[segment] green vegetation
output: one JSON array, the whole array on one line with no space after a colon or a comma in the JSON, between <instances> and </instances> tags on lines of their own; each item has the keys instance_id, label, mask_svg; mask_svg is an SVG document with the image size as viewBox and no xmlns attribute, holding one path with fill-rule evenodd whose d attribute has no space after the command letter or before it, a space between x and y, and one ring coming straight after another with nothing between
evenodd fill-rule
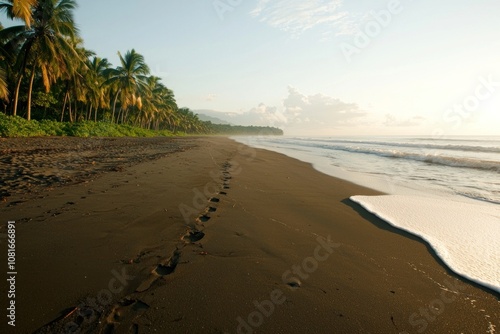
<instances>
[{"instance_id":1,"label":"green vegetation","mask_svg":"<svg viewBox=\"0 0 500 334\"><path fill-rule=\"evenodd\" d=\"M162 83L160 78L152 75L144 57L133 49L122 54L118 52L120 64L114 68L106 59L85 48L74 21L73 12L77 5L75 0L0 0L0 11L6 14L7 18L21 20L23 24L4 28L0 23L0 109L0 136L74 135L79 136L146 136L179 134L282 134L282 130L269 128L221 126L202 121L189 108L178 108L173 91Z\"/></svg>"},{"instance_id":2,"label":"green vegetation","mask_svg":"<svg viewBox=\"0 0 500 334\"><path fill-rule=\"evenodd\" d=\"M45 136L64 136L87 137L95 136L104 137L142 137L165 136L172 136L172 132L165 130L153 130L136 127L124 124L114 124L107 122L84 121L80 122L62 122L51 120L43 120L39 121L35 120L29 121L18 116L6 116L0 112L0 137L22 137Z\"/></svg>"},{"instance_id":3,"label":"green vegetation","mask_svg":"<svg viewBox=\"0 0 500 334\"><path fill-rule=\"evenodd\" d=\"M23 137L46 136L65 136L88 137L98 136L101 137L140 137L171 136L175 134L168 130L156 130L146 129L125 124L116 124L104 121L63 122L46 119L40 121L34 120L29 121L19 116L10 116L0 113L0 137ZM206 134L241 135L283 135L282 130L276 128L252 126L247 127L243 126L237 126L213 124L209 122L203 122ZM183 132L177 132L176 135L183 135Z\"/></svg>"}]
</instances>

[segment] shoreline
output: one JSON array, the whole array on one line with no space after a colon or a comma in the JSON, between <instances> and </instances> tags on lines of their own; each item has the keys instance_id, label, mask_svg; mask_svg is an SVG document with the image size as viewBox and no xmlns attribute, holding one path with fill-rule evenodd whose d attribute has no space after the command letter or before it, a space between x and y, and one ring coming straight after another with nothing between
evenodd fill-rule
<instances>
[{"instance_id":1,"label":"shoreline","mask_svg":"<svg viewBox=\"0 0 500 334\"><path fill-rule=\"evenodd\" d=\"M387 194L406 194L410 195L419 194L439 197L448 196L471 203L500 204L493 196L482 196L478 193L467 193L455 188L429 183L425 183L426 179L418 178L420 184L409 178L407 173L400 177L395 177L397 170L383 171L380 166L367 170L362 168L358 168L350 162L344 162L353 158L351 154L356 153L366 154L370 158L382 159L372 163L384 164L383 160L388 158L396 163L413 162L422 162L421 156L406 158L405 155L412 155L407 151L418 147L416 143L406 144L398 144L395 139L405 141L416 136L383 136L359 137L353 142L351 137L340 136L336 137L282 137L281 144L277 145L267 138L246 136L230 138L247 145L269 150L283 154L289 157L313 164L314 168L321 172L362 186L367 185L371 188ZM432 153L432 150L442 150L451 146L454 152L464 147L464 152L473 152L473 144L458 146L420 143L424 147L414 155ZM446 160L443 164L433 161L427 163L436 167L460 167L476 169L474 165L455 166ZM327 152L332 151L342 153L347 152L346 159L341 158L342 162L334 162L338 157L327 158ZM353 148L347 145L357 143L367 148ZM495 152L499 149L486 147L486 151L479 152ZM479 136L466 136L470 141L474 141ZM326 147L314 146L325 140ZM306 145L300 140L312 141L311 146ZM411 170L415 167L408 166L400 166L404 169ZM449 159L448 154L443 153L443 159ZM487 171L491 169L487 166L479 169ZM379 148L389 150L378 153ZM402 150L390 153L389 149ZM338 147L334 144L340 143ZM357 161L359 165L362 161ZM436 171L426 171L431 173Z\"/></svg>"},{"instance_id":2,"label":"shoreline","mask_svg":"<svg viewBox=\"0 0 500 334\"><path fill-rule=\"evenodd\" d=\"M380 228L385 229L392 232L413 240L420 242L425 245L429 253L439 265L445 269L448 274L466 282L469 284L490 294L500 300L500 294L493 289L477 282L454 271L436 252L436 251L431 244L420 236L390 224L388 222L369 211L361 205L351 200L349 200L344 203L350 206L360 214L364 218Z\"/></svg>"},{"instance_id":3,"label":"shoreline","mask_svg":"<svg viewBox=\"0 0 500 334\"><path fill-rule=\"evenodd\" d=\"M306 146L302 149L298 149L301 145L296 143L297 151L288 147L289 143L285 141L282 146L272 145L273 141L268 142L264 139L254 140L250 137L237 138L233 137L235 141L248 145L278 153L311 164L314 169L321 173L381 192L384 198L374 198L366 197L367 204L357 203L355 196L345 203L354 202L359 205L361 209L382 220L387 224L409 235L415 236L428 246L429 250L439 263L450 272L493 295L500 299L500 288L498 281L493 279L498 276L498 269L492 273L480 273L468 268L462 263L471 263L471 268L489 267L488 263L494 263L498 255L498 243L494 240L484 240L483 236L468 230L469 240L483 240L482 244L473 245L464 240L460 240L460 234L449 230L450 238L454 238L458 246L447 245L438 231L419 229L418 226L427 226L429 221L435 221L436 225L446 226L448 222L453 222L457 226L462 226L466 232L469 219L488 227L487 223L496 223L492 217L498 217L498 207L488 206L499 204L480 198L471 198L461 195L443 191L436 188L428 189L422 185L393 183L388 179L382 182L381 178L359 171L349 169L345 170L338 167L338 162L334 167L330 166L331 160ZM469 250L470 254L483 254L482 259L476 259L473 255L458 253L458 249L468 246L474 251ZM438 210L431 208L435 201L441 201L441 208L447 208L452 213L442 214ZM495 224L486 230L493 236L500 232ZM403 216L412 215L411 223ZM432 216L421 214L423 212L434 212ZM468 206L469 210L462 208L460 203ZM470 261L460 260L456 260L467 257ZM487 204L479 209L478 204ZM398 200L398 206L391 203ZM461 221L461 216L469 218ZM406 202L400 200L404 197L407 198ZM381 139L377 139L375 143L380 143ZM494 245L487 248L483 245Z\"/></svg>"},{"instance_id":4,"label":"shoreline","mask_svg":"<svg viewBox=\"0 0 500 334\"><path fill-rule=\"evenodd\" d=\"M401 332L457 330L486 331L489 325L499 326L498 300L491 294L448 272L418 236L412 238L349 202L351 195L372 195L380 193L319 173L309 164L272 152L241 145L226 138L181 138L190 148L98 176L94 181L55 188L43 196L2 209L2 220L20 219L17 229L19 272L30 272L32 276L19 279L19 333L30 333L53 321L38 333L44 333L72 322L88 333L98 328L119 332L131 327L147 333L156 330L183 332L274 332L288 328L293 331L315 330L322 333L326 329L354 332ZM111 292L110 303L91 306L88 298L106 299ZM126 283L119 292L118 281ZM38 306L28 302L33 299L39 301Z\"/></svg>"}]
</instances>

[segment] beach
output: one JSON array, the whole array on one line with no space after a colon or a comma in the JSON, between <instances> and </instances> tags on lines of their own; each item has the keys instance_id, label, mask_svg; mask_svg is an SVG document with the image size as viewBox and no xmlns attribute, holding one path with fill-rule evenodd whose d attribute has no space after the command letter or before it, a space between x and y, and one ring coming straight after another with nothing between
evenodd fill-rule
<instances>
[{"instance_id":1,"label":"beach","mask_svg":"<svg viewBox=\"0 0 500 334\"><path fill-rule=\"evenodd\" d=\"M4 139L0 142L3 181L1 187L1 245L3 255L7 252L7 221L15 221L16 254L15 327L9 326L4 314L1 326L9 333L450 333L494 333L500 329L500 304L496 293L462 278L451 272L421 239L393 227L369 213L348 198L357 195L380 195L377 191L320 173L309 164L271 151L252 148L223 137L187 137L183 138L105 139L50 138ZM9 291L7 280L2 280L2 291ZM5 293L2 304L7 305Z\"/></svg>"}]
</instances>

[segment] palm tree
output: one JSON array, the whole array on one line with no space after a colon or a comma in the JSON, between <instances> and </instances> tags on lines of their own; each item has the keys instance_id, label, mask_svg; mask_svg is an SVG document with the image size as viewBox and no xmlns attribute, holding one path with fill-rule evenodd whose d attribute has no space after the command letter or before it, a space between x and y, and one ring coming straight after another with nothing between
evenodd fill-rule
<instances>
[{"instance_id":1,"label":"palm tree","mask_svg":"<svg viewBox=\"0 0 500 334\"><path fill-rule=\"evenodd\" d=\"M0 2L0 11L4 11L9 19L19 18L24 21L27 27L30 27L32 22L32 7L36 4L36 0L4 0ZM6 75L4 66L0 66L0 99L7 100L9 94L6 81ZM10 56L7 49L2 47L0 58L3 64L7 64L6 55ZM3 44L3 39L6 39L7 34L2 33L2 46ZM3 27L0 23L0 31L3 30Z\"/></svg>"},{"instance_id":2,"label":"palm tree","mask_svg":"<svg viewBox=\"0 0 500 334\"><path fill-rule=\"evenodd\" d=\"M146 78L145 83L146 85L140 91L141 99L142 103L142 107L136 117L135 124L140 123L141 126L149 126L161 107L161 101L159 96L158 91L163 86L160 82L161 78L154 76L150 76Z\"/></svg>"},{"instance_id":3,"label":"palm tree","mask_svg":"<svg viewBox=\"0 0 500 334\"><path fill-rule=\"evenodd\" d=\"M47 93L53 83L64 74L70 73L74 70L72 61L77 55L73 48L74 42L78 32L73 17L73 11L76 7L76 0L39 0L32 8L32 25L16 26L2 30L12 36L8 43L13 50L17 44L19 49L17 58L18 76L16 88L14 95L14 114L16 114L21 82L28 69L29 71L29 79L27 113L27 120L31 119L31 97L33 89L33 85L36 74L40 74Z\"/></svg>"},{"instance_id":4,"label":"palm tree","mask_svg":"<svg viewBox=\"0 0 500 334\"><path fill-rule=\"evenodd\" d=\"M118 54L121 65L116 68L109 69L105 72L108 77L104 84L118 87L117 88L115 98L115 103L118 96L120 99L120 111L122 122L127 119L127 115L125 114L130 106L136 106L141 109L142 100L139 94L140 91L147 88L146 80L150 71L145 61L143 56L133 49L124 55L123 57L119 51ZM114 122L115 109L116 103L113 104L112 119Z\"/></svg>"},{"instance_id":5,"label":"palm tree","mask_svg":"<svg viewBox=\"0 0 500 334\"><path fill-rule=\"evenodd\" d=\"M199 133L204 131L205 130L205 126L204 125L198 117L198 115L193 113L189 108L180 108L179 110L178 108L178 113L181 119L181 125L182 123L181 129L187 133Z\"/></svg>"},{"instance_id":6,"label":"palm tree","mask_svg":"<svg viewBox=\"0 0 500 334\"><path fill-rule=\"evenodd\" d=\"M17 103L19 95L19 90L23 76L19 74L17 70L23 63L18 56L20 47L25 40L21 36L25 29L24 25L0 29L0 57L2 57L2 69L4 72L9 69L9 79L17 82L16 88L14 92L14 105L13 114L16 115L17 111ZM18 78L11 78L16 77Z\"/></svg>"},{"instance_id":7,"label":"palm tree","mask_svg":"<svg viewBox=\"0 0 500 334\"><path fill-rule=\"evenodd\" d=\"M159 129L160 123L163 122L169 122L178 108L174 96L173 91L169 89L161 82L161 78L154 76L149 76L146 80L146 88L140 91L142 99L142 108L137 115L135 123L143 127L151 128L153 125L155 129Z\"/></svg>"},{"instance_id":8,"label":"palm tree","mask_svg":"<svg viewBox=\"0 0 500 334\"><path fill-rule=\"evenodd\" d=\"M92 109L95 108L94 119L96 122L97 120L98 109L104 107L108 105L106 97L107 93L107 87L103 84L105 80L105 72L111 65L105 57L104 59L94 56L92 60L88 59L86 65L88 69L86 79L88 90L89 100L90 104L89 109L89 120L92 114Z\"/></svg>"},{"instance_id":9,"label":"palm tree","mask_svg":"<svg viewBox=\"0 0 500 334\"><path fill-rule=\"evenodd\" d=\"M156 123L155 129L159 130L160 121L164 121L171 125L179 119L177 113L178 107L172 90L165 87L165 88L161 93L162 107L158 116L158 119Z\"/></svg>"},{"instance_id":10,"label":"palm tree","mask_svg":"<svg viewBox=\"0 0 500 334\"><path fill-rule=\"evenodd\" d=\"M6 79L6 75L4 66L5 62L5 57L3 56L3 52L1 52L0 55L0 99L7 100L8 98L8 92ZM0 31L2 31L3 27L0 22Z\"/></svg>"},{"instance_id":11,"label":"palm tree","mask_svg":"<svg viewBox=\"0 0 500 334\"><path fill-rule=\"evenodd\" d=\"M71 71L63 72L60 80L64 87L63 90L64 95L62 112L61 113L61 121L63 120L66 106L69 106L68 111L70 123L78 119L78 104L84 103L88 102L90 87L87 79L89 71L87 64L89 58L96 55L95 53L83 47L83 40L77 37L72 45L74 52L73 57L66 60L71 63L70 64Z\"/></svg>"}]
</instances>

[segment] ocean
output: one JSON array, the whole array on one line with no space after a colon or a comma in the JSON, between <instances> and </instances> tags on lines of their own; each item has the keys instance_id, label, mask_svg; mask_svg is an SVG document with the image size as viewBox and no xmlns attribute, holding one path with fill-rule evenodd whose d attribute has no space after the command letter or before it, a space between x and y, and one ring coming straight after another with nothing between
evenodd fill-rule
<instances>
[{"instance_id":1,"label":"ocean","mask_svg":"<svg viewBox=\"0 0 500 334\"><path fill-rule=\"evenodd\" d=\"M427 241L445 263L456 273L500 293L500 136L455 137L437 138L409 136L387 137L263 137L234 137L233 139L250 146L272 150L310 163L321 172L386 193L382 196L354 196L350 198L392 225L416 235Z\"/></svg>"}]
</instances>

